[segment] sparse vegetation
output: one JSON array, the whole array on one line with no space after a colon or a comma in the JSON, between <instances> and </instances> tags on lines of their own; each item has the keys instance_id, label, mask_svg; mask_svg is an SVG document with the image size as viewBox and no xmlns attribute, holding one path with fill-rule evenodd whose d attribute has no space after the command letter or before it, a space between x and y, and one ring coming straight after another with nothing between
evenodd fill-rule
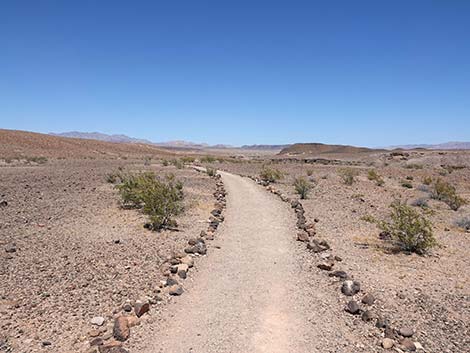
<instances>
[{"instance_id":1,"label":"sparse vegetation","mask_svg":"<svg viewBox=\"0 0 470 353\"><path fill-rule=\"evenodd\" d=\"M421 209L427 209L429 208L428 199L429 198L423 197L416 199L411 202L411 206L423 208Z\"/></svg>"},{"instance_id":2,"label":"sparse vegetation","mask_svg":"<svg viewBox=\"0 0 470 353\"><path fill-rule=\"evenodd\" d=\"M407 169L422 169L425 167L421 164L411 163L410 164L406 164L404 167Z\"/></svg>"},{"instance_id":3,"label":"sparse vegetation","mask_svg":"<svg viewBox=\"0 0 470 353\"><path fill-rule=\"evenodd\" d=\"M377 219L371 215L365 215L360 218L360 219L366 222L371 223L377 223Z\"/></svg>"},{"instance_id":4,"label":"sparse vegetation","mask_svg":"<svg viewBox=\"0 0 470 353\"><path fill-rule=\"evenodd\" d=\"M399 200L393 202L390 206L392 209L389 221L383 221L379 222L379 227L390 236L392 240L404 250L420 254L424 253L436 245L437 245L432 229L432 225L430 221L414 209L403 202Z\"/></svg>"},{"instance_id":5,"label":"sparse vegetation","mask_svg":"<svg viewBox=\"0 0 470 353\"><path fill-rule=\"evenodd\" d=\"M25 158L27 162L31 162L39 164L44 164L48 161L47 157L41 156L36 156L32 157L25 157Z\"/></svg>"},{"instance_id":6,"label":"sparse vegetation","mask_svg":"<svg viewBox=\"0 0 470 353\"><path fill-rule=\"evenodd\" d=\"M279 170L274 168L270 168L265 166L260 173L260 179L264 181L270 183L274 183L278 181L283 178L283 173Z\"/></svg>"},{"instance_id":7,"label":"sparse vegetation","mask_svg":"<svg viewBox=\"0 0 470 353\"><path fill-rule=\"evenodd\" d=\"M194 157L190 156L183 156L185 157L181 157L181 159L182 163L187 164L189 164L194 163L195 159Z\"/></svg>"},{"instance_id":8,"label":"sparse vegetation","mask_svg":"<svg viewBox=\"0 0 470 353\"><path fill-rule=\"evenodd\" d=\"M200 163L212 163L216 162L216 158L212 156L203 156L205 157L201 157L200 161L202 162Z\"/></svg>"},{"instance_id":9,"label":"sparse vegetation","mask_svg":"<svg viewBox=\"0 0 470 353\"><path fill-rule=\"evenodd\" d=\"M144 160L144 166L150 166L151 162L151 159L153 159L149 156L145 156L143 160Z\"/></svg>"},{"instance_id":10,"label":"sparse vegetation","mask_svg":"<svg viewBox=\"0 0 470 353\"><path fill-rule=\"evenodd\" d=\"M351 185L355 182L355 178L358 174L359 173L355 170L351 168L343 168L338 170L338 174L346 185Z\"/></svg>"},{"instance_id":11,"label":"sparse vegetation","mask_svg":"<svg viewBox=\"0 0 470 353\"><path fill-rule=\"evenodd\" d=\"M382 186L384 185L384 181L382 177L381 177L375 169L373 169L368 171L368 179L372 181L375 181L376 185L381 186Z\"/></svg>"},{"instance_id":12,"label":"sparse vegetation","mask_svg":"<svg viewBox=\"0 0 470 353\"><path fill-rule=\"evenodd\" d=\"M422 182L423 184L428 186L431 185L433 180L432 177L428 176L424 176L426 177L423 177Z\"/></svg>"},{"instance_id":13,"label":"sparse vegetation","mask_svg":"<svg viewBox=\"0 0 470 353\"><path fill-rule=\"evenodd\" d=\"M125 176L121 175L121 182L116 187L118 190L124 207L142 209L143 213L149 216L151 228L155 230L176 226L176 221L172 218L182 212L183 187L182 183L176 180L173 174L168 175L163 179L159 178L152 172L143 172L145 173L130 174Z\"/></svg>"},{"instance_id":14,"label":"sparse vegetation","mask_svg":"<svg viewBox=\"0 0 470 353\"><path fill-rule=\"evenodd\" d=\"M312 176L314 171L312 170L314 169L307 169L306 173L308 177Z\"/></svg>"},{"instance_id":15,"label":"sparse vegetation","mask_svg":"<svg viewBox=\"0 0 470 353\"><path fill-rule=\"evenodd\" d=\"M447 204L452 210L457 211L459 208L467 203L467 201L458 195L457 195L455 187L449 183L439 178L432 184L431 196L432 198L443 202Z\"/></svg>"},{"instance_id":16,"label":"sparse vegetation","mask_svg":"<svg viewBox=\"0 0 470 353\"><path fill-rule=\"evenodd\" d=\"M184 164L182 160L181 159L177 159L175 158L170 161L172 165L174 165L177 169L181 169L184 168Z\"/></svg>"},{"instance_id":17,"label":"sparse vegetation","mask_svg":"<svg viewBox=\"0 0 470 353\"><path fill-rule=\"evenodd\" d=\"M165 166L165 167L170 165L171 164L169 160L165 159L162 160L162 165Z\"/></svg>"},{"instance_id":18,"label":"sparse vegetation","mask_svg":"<svg viewBox=\"0 0 470 353\"><path fill-rule=\"evenodd\" d=\"M294 180L294 184L295 191L299 194L301 199L307 199L309 191L313 188L313 185L303 177L299 177Z\"/></svg>"}]
</instances>

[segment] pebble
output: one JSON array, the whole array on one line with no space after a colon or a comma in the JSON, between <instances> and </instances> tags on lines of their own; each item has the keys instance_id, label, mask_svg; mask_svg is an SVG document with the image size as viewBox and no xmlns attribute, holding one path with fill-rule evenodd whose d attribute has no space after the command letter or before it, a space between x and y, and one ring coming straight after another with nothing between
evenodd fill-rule
<instances>
[{"instance_id":1,"label":"pebble","mask_svg":"<svg viewBox=\"0 0 470 353\"><path fill-rule=\"evenodd\" d=\"M104 324L105 320L105 318L103 317L97 316L99 317L95 317L90 320L90 322L92 325L101 326Z\"/></svg>"},{"instance_id":2,"label":"pebble","mask_svg":"<svg viewBox=\"0 0 470 353\"><path fill-rule=\"evenodd\" d=\"M382 341L382 347L385 349L389 349L393 347L394 345L394 341L392 339L388 338L384 338Z\"/></svg>"},{"instance_id":3,"label":"pebble","mask_svg":"<svg viewBox=\"0 0 470 353\"><path fill-rule=\"evenodd\" d=\"M184 291L181 285L175 284L171 286L170 286L169 290L169 294L173 296L180 296Z\"/></svg>"},{"instance_id":4,"label":"pebble","mask_svg":"<svg viewBox=\"0 0 470 353\"><path fill-rule=\"evenodd\" d=\"M414 330L410 327L403 327L399 329L399 334L404 337L409 337L413 336L414 332Z\"/></svg>"}]
</instances>

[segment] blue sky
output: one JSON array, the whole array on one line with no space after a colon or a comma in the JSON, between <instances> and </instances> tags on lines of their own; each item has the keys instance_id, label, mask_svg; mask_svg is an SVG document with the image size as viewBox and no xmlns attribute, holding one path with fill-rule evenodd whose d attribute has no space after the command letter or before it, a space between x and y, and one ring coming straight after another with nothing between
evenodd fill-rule
<instances>
[{"instance_id":1,"label":"blue sky","mask_svg":"<svg viewBox=\"0 0 470 353\"><path fill-rule=\"evenodd\" d=\"M43 132L58 132L74 130L124 134L156 141L182 139L200 142L237 144L268 143L317 142L378 146L407 143L434 143L452 140L470 141L470 0L321 1L215 1L89 1L16 0L0 2L0 127Z\"/></svg>"}]
</instances>

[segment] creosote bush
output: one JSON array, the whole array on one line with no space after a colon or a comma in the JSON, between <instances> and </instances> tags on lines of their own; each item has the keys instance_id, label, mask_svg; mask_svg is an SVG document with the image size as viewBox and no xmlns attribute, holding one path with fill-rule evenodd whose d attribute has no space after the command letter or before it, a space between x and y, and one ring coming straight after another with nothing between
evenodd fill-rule
<instances>
[{"instance_id":1,"label":"creosote bush","mask_svg":"<svg viewBox=\"0 0 470 353\"><path fill-rule=\"evenodd\" d=\"M391 212L389 221L382 221L378 223L379 227L385 232L389 234L392 240L398 244L403 250L423 254L431 248L438 244L437 243L433 234L431 222L417 211L399 200L393 202L390 206L392 210Z\"/></svg>"},{"instance_id":2,"label":"creosote bush","mask_svg":"<svg viewBox=\"0 0 470 353\"><path fill-rule=\"evenodd\" d=\"M294 180L294 184L295 191L299 194L301 199L307 199L308 194L309 192L313 187L313 185L303 177L299 177Z\"/></svg>"},{"instance_id":3,"label":"creosote bush","mask_svg":"<svg viewBox=\"0 0 470 353\"><path fill-rule=\"evenodd\" d=\"M358 174L359 173L355 170L351 168L343 168L338 170L338 174L346 185L351 185L355 182L355 178Z\"/></svg>"},{"instance_id":4,"label":"creosote bush","mask_svg":"<svg viewBox=\"0 0 470 353\"><path fill-rule=\"evenodd\" d=\"M142 209L143 213L149 216L151 228L155 230L177 226L173 217L181 213L183 209L182 203L183 197L183 186L181 182L176 180L174 175L170 174L163 178L159 178L152 172L139 173L120 176L121 182L116 187L120 194L123 207Z\"/></svg>"},{"instance_id":5,"label":"creosote bush","mask_svg":"<svg viewBox=\"0 0 470 353\"><path fill-rule=\"evenodd\" d=\"M431 193L431 197L434 199L445 202L452 210L457 211L459 208L467 203L467 201L461 197L457 195L455 187L449 183L439 178L433 183Z\"/></svg>"},{"instance_id":6,"label":"creosote bush","mask_svg":"<svg viewBox=\"0 0 470 353\"><path fill-rule=\"evenodd\" d=\"M379 175L375 169L373 169L368 171L368 179L372 181L375 181L377 186L382 186L384 185L384 181L382 177Z\"/></svg>"},{"instance_id":7,"label":"creosote bush","mask_svg":"<svg viewBox=\"0 0 470 353\"><path fill-rule=\"evenodd\" d=\"M279 180L283 178L283 176L282 172L275 168L263 167L262 171L260 173L260 178L264 181L270 183L274 183Z\"/></svg>"}]
</instances>

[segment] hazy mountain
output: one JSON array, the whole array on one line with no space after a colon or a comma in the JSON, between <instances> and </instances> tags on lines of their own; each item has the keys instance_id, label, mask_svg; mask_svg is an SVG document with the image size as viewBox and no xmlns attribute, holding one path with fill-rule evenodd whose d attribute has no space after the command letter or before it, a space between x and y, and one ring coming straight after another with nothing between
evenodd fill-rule
<instances>
[{"instance_id":1,"label":"hazy mountain","mask_svg":"<svg viewBox=\"0 0 470 353\"><path fill-rule=\"evenodd\" d=\"M50 133L50 135L62 137L75 138L96 140L109 142L122 143L137 143L152 144L152 142L144 139L139 139L130 137L122 134L118 134L110 135L97 132L86 132L70 131L72 132L56 133Z\"/></svg>"},{"instance_id":2,"label":"hazy mountain","mask_svg":"<svg viewBox=\"0 0 470 353\"><path fill-rule=\"evenodd\" d=\"M313 154L317 155L317 154L340 153L359 153L377 151L377 150L367 148L363 147L358 147L346 145L334 145L318 143L296 143L282 149L279 154L282 155L292 155Z\"/></svg>"},{"instance_id":3,"label":"hazy mountain","mask_svg":"<svg viewBox=\"0 0 470 353\"><path fill-rule=\"evenodd\" d=\"M447 143L435 144L416 144L404 145L390 146L386 148L389 149L406 149L404 150L412 149L416 149L420 148L436 150L453 150L460 149L465 150L470 149L470 142L445 142Z\"/></svg>"}]
</instances>

